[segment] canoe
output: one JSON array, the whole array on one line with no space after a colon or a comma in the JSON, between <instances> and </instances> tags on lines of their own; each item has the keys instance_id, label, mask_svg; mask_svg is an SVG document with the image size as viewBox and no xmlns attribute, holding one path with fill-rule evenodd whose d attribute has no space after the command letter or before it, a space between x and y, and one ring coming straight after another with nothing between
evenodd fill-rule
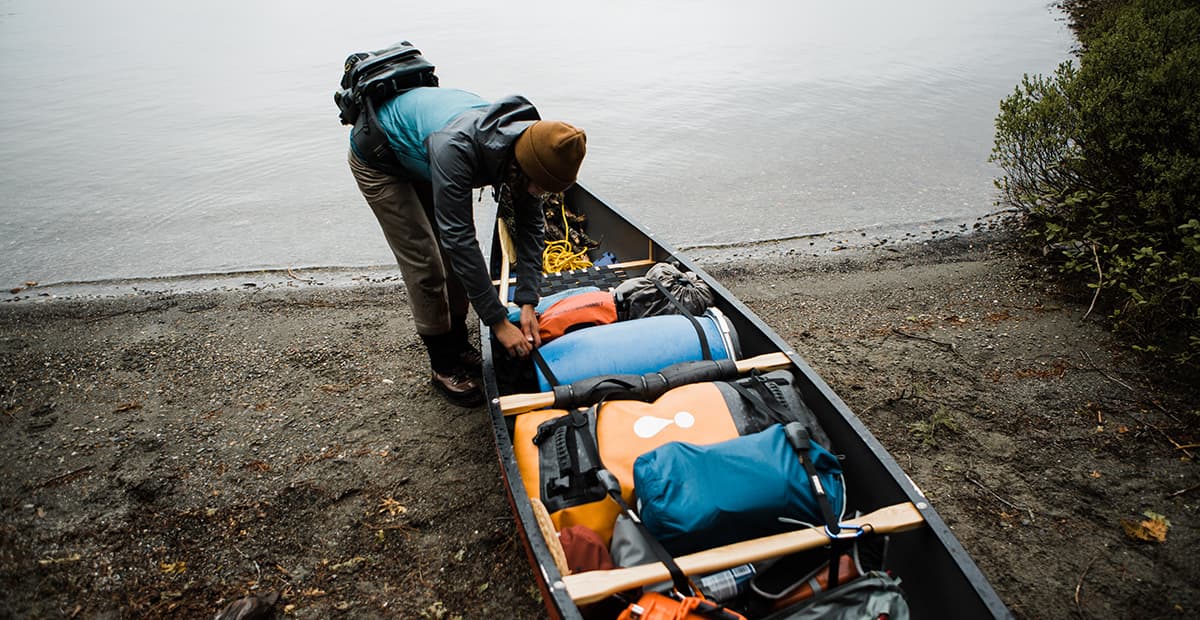
<instances>
[{"instance_id":1,"label":"canoe","mask_svg":"<svg viewBox=\"0 0 1200 620\"><path fill-rule=\"evenodd\" d=\"M899 578L913 618L1008 618L1012 615L922 492L858 418L794 349L701 267L582 186L576 185L564 197L570 210L587 215L586 233L602 245L588 254L596 259L610 252L616 263L605 267L547 276L547 284L577 282L583 284L614 275L632 277L643 274L653 263L670 260L695 273L714 291L715 306L736 330L742 364L789 368L796 377L801 395L816 416L843 462L849 508L861 515L856 521L881 536L889 531L886 569ZM556 540L547 540L545 510L534 508L521 478L512 440L514 413L549 405L545 393L501 393L502 377L517 362L489 346L484 346L484 383L498 458L516 523L549 615L556 618L582 618L579 606L632 585L662 581L667 571L661 563L632 568L564 575L554 557L562 552ZM690 577L829 543L824 531L813 528L746 541L675 558ZM504 254L497 230L490 251L498 290L507 288ZM491 344L490 330L481 325L481 342Z\"/></svg>"}]
</instances>

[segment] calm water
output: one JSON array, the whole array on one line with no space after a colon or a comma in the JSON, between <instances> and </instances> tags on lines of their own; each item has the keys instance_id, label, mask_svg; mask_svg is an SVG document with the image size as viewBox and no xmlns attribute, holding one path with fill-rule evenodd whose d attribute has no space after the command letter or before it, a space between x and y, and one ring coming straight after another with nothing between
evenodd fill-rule
<instances>
[{"instance_id":1,"label":"calm water","mask_svg":"<svg viewBox=\"0 0 1200 620\"><path fill-rule=\"evenodd\" d=\"M628 211L672 244L719 243L837 230L908 225L939 219L971 219L992 210L994 170L987 162L998 101L1027 73L1044 73L1069 56L1070 35L1046 0L781 1L545 2L358 2L351 4L312 1L0 0L0 231L0 285L202 273L277 267L388 264L391 256L345 165L346 130L339 125L331 98L346 54L410 38L437 66L442 82L493 98L512 93L528 95L546 117L567 120L588 130L590 151L581 178L597 194Z\"/></svg>"}]
</instances>

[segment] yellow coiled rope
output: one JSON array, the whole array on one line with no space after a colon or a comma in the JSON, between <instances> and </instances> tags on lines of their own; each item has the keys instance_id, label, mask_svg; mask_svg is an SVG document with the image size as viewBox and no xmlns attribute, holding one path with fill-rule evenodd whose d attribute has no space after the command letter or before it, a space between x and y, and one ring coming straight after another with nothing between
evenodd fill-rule
<instances>
[{"instance_id":1,"label":"yellow coiled rope","mask_svg":"<svg viewBox=\"0 0 1200 620\"><path fill-rule=\"evenodd\" d=\"M564 238L560 240L545 240L546 247L543 252L543 272L548 274L577 269L584 269L592 266L592 262L587 257L587 247L575 252L569 240L570 233L565 210L565 200L561 193L557 197L563 224Z\"/></svg>"}]
</instances>

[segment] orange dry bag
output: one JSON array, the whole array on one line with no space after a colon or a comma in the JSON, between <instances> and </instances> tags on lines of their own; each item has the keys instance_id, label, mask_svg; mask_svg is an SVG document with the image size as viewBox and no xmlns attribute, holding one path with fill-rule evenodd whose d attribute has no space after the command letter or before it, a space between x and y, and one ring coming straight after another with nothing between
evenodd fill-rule
<instances>
[{"instance_id":1,"label":"orange dry bag","mask_svg":"<svg viewBox=\"0 0 1200 620\"><path fill-rule=\"evenodd\" d=\"M610 543L618 506L607 500L604 490L582 483L586 471L602 465L620 481L628 502L634 501L633 464L639 456L671 441L681 441L696 445L709 445L737 437L739 429L719 388L713 382L682 386L669 391L652 404L638 401L612 400L592 409L534 411L518 416L514 426L514 448L522 480L530 497L541 499L550 512L556 528L560 529L573 525L582 525L598 533L606 544ZM548 469L558 470L564 461L574 464L570 469L578 471L549 473ZM578 474L581 480L574 479L568 474Z\"/></svg>"},{"instance_id":2,"label":"orange dry bag","mask_svg":"<svg viewBox=\"0 0 1200 620\"><path fill-rule=\"evenodd\" d=\"M586 327L614 323L617 319L616 307L612 294L605 291L594 291L570 296L555 303L545 310L539 317L539 336L544 343L572 331Z\"/></svg>"},{"instance_id":3,"label":"orange dry bag","mask_svg":"<svg viewBox=\"0 0 1200 620\"><path fill-rule=\"evenodd\" d=\"M617 620L747 620L743 616L712 602L697 596L682 597L678 599L655 592L647 592L635 603L626 608Z\"/></svg>"}]
</instances>

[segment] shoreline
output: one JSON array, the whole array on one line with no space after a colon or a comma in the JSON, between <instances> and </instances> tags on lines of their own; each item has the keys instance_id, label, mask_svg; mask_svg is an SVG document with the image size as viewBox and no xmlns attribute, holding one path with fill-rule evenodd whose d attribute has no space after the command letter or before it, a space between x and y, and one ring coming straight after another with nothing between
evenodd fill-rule
<instances>
[{"instance_id":1,"label":"shoreline","mask_svg":"<svg viewBox=\"0 0 1200 620\"><path fill-rule=\"evenodd\" d=\"M0 305L95 300L147 295L248 291L284 288L300 290L310 287L340 288L400 284L402 280L395 264L357 266L320 266L250 269L225 272L43 283L10 287L0 298ZM824 232L783 238L741 242L674 246L677 250L703 266L717 265L749 260L765 261L801 257L807 259L832 260L852 254L867 254L878 249L901 254L925 247L994 241L1007 235L1001 225L1005 212L996 212L968 222L942 220L899 227L883 227Z\"/></svg>"}]
</instances>

